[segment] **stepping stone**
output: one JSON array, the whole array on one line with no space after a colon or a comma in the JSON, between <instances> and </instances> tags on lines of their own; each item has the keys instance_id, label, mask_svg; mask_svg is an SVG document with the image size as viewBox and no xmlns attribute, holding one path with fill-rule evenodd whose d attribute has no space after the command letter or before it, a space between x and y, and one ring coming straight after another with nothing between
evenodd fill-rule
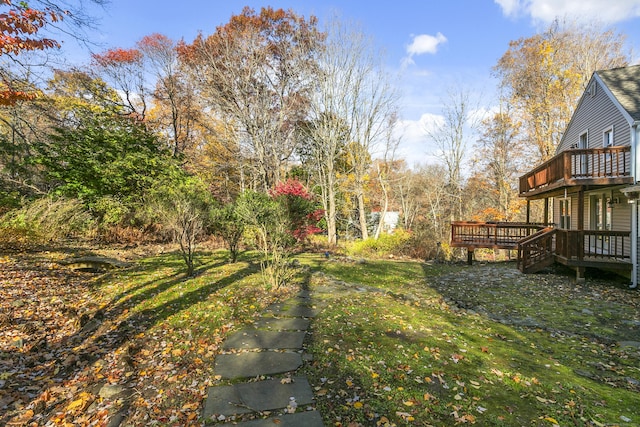
<instances>
[{"instance_id":1,"label":"stepping stone","mask_svg":"<svg viewBox=\"0 0 640 427\"><path fill-rule=\"evenodd\" d=\"M310 307L298 305L292 307L288 309L284 309L281 311L273 314L289 317L300 317L311 318L316 316L317 310Z\"/></svg>"},{"instance_id":2,"label":"stepping stone","mask_svg":"<svg viewBox=\"0 0 640 427\"><path fill-rule=\"evenodd\" d=\"M308 290L301 290L296 296L297 298L304 299L310 299L311 297L311 292Z\"/></svg>"},{"instance_id":3,"label":"stepping stone","mask_svg":"<svg viewBox=\"0 0 640 427\"><path fill-rule=\"evenodd\" d=\"M307 306L301 305L295 305L291 306L287 306L270 308L269 310L274 316L291 317L300 317L311 318L316 316L317 310Z\"/></svg>"},{"instance_id":4,"label":"stepping stone","mask_svg":"<svg viewBox=\"0 0 640 427\"><path fill-rule=\"evenodd\" d=\"M302 331L270 331L254 329L243 329L232 335L226 339L223 345L223 349L301 349L306 332Z\"/></svg>"},{"instance_id":5,"label":"stepping stone","mask_svg":"<svg viewBox=\"0 0 640 427\"><path fill-rule=\"evenodd\" d=\"M278 318L265 317L258 319L254 322L254 326L259 329L282 330L304 330L308 329L309 325L309 320L301 318Z\"/></svg>"},{"instance_id":6,"label":"stepping stone","mask_svg":"<svg viewBox=\"0 0 640 427\"><path fill-rule=\"evenodd\" d=\"M312 404L314 399L313 392L306 378L302 377L294 377L291 383L283 384L279 379L237 384L229 386L218 386L210 387L202 416L206 418L216 415L230 416L255 412L270 411L286 408L290 401L290 397L294 397L298 407Z\"/></svg>"},{"instance_id":7,"label":"stepping stone","mask_svg":"<svg viewBox=\"0 0 640 427\"><path fill-rule=\"evenodd\" d=\"M236 423L237 424L225 424L222 426L231 426L233 425L251 427L272 427L276 426L281 427L298 427L302 426L309 427L324 427L322 417L318 411L308 411L306 412L302 412L271 417L264 419L259 419Z\"/></svg>"},{"instance_id":8,"label":"stepping stone","mask_svg":"<svg viewBox=\"0 0 640 427\"><path fill-rule=\"evenodd\" d=\"M221 354L216 357L214 371L224 379L246 378L250 378L262 375L268 375L288 372L298 369L302 364L302 358L300 353L264 351L266 352L249 352L233 354Z\"/></svg>"}]
</instances>

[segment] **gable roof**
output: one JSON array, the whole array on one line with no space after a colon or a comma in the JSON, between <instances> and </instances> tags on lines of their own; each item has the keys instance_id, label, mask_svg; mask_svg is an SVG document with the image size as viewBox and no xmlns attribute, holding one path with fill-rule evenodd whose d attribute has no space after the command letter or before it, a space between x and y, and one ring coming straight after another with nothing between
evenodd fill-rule
<instances>
[{"instance_id":1,"label":"gable roof","mask_svg":"<svg viewBox=\"0 0 640 427\"><path fill-rule=\"evenodd\" d=\"M607 87L613 95L634 121L640 120L640 65L631 66L607 70L597 71L596 74Z\"/></svg>"}]
</instances>

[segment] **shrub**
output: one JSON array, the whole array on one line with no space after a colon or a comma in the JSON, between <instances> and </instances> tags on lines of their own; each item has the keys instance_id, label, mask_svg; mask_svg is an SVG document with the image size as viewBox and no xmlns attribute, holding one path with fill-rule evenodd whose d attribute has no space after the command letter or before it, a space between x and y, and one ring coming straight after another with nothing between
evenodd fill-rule
<instances>
[{"instance_id":1,"label":"shrub","mask_svg":"<svg viewBox=\"0 0 640 427\"><path fill-rule=\"evenodd\" d=\"M378 239L372 237L362 241L356 241L347 249L347 253L352 256L363 256L382 257L391 255L400 256L408 254L408 245L411 238L411 233L401 229L396 229L394 233L390 234L381 234Z\"/></svg>"},{"instance_id":2,"label":"shrub","mask_svg":"<svg viewBox=\"0 0 640 427\"><path fill-rule=\"evenodd\" d=\"M48 243L67 238L89 238L95 236L95 221L83 203L77 199L53 199L49 197L43 197L32 202L19 209L8 212L2 218L0 233L2 235L3 245L10 247L21 248L25 246Z\"/></svg>"}]
</instances>

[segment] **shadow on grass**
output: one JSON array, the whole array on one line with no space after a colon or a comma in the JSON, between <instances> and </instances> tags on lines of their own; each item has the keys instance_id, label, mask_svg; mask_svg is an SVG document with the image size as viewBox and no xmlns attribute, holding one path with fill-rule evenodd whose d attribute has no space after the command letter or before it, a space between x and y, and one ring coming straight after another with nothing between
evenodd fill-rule
<instances>
[{"instance_id":1,"label":"shadow on grass","mask_svg":"<svg viewBox=\"0 0 640 427\"><path fill-rule=\"evenodd\" d=\"M146 332L155 325L164 321L168 318L208 299L210 295L248 276L260 271L259 266L251 261L237 266L236 271L220 276L212 274L210 279L203 276L209 271L220 267L225 263L216 255L207 257L205 253L201 258L209 260L198 266L199 277L194 280L203 280L183 292L173 289L192 279L187 277L180 271L176 272L179 263L172 262L172 255L161 256L159 260L145 261L128 271L107 273L96 285L101 286L121 273L119 280L131 279L132 275L143 276L147 275L156 276L114 296L102 311L97 311L92 318L86 319L81 329L74 334L57 341L47 343L45 339L41 346L33 346L28 353L17 352L12 356L21 361L16 366L24 366L31 369L47 360L45 372L50 372L50 376L43 380L41 390L64 382L81 374L84 369L108 354L112 354L130 340L135 340L136 335ZM168 300L160 301L158 305L146 307L140 310L134 309L164 292L170 292ZM106 319L118 321L109 329L101 327ZM1 414L0 424L8 423L10 414ZM134 368L128 381L136 381L137 373ZM134 349L142 350L142 346L134 345ZM134 359L138 354L130 353ZM33 387L35 383L31 382L29 386ZM56 357L51 359L52 353Z\"/></svg>"}]
</instances>

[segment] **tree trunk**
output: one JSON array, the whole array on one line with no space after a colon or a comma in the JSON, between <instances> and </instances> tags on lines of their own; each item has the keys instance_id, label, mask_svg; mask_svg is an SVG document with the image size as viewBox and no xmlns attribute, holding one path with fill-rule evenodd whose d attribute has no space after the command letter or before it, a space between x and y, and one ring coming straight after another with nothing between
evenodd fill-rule
<instances>
[{"instance_id":1,"label":"tree trunk","mask_svg":"<svg viewBox=\"0 0 640 427\"><path fill-rule=\"evenodd\" d=\"M364 191L359 191L357 195L358 208L359 214L359 224L360 222L362 240L366 240L369 236L368 233L366 211L365 213Z\"/></svg>"}]
</instances>

